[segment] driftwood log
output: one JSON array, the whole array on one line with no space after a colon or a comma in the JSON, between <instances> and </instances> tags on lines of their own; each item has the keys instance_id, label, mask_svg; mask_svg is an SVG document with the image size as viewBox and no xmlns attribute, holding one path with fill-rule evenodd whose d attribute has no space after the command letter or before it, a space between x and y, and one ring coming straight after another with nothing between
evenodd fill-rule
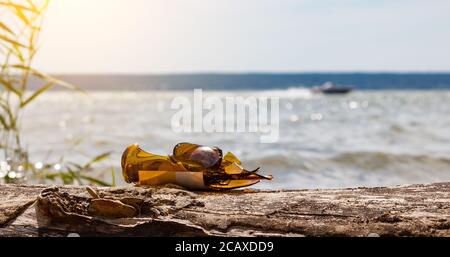
<instances>
[{"instance_id":1,"label":"driftwood log","mask_svg":"<svg viewBox=\"0 0 450 257\"><path fill-rule=\"evenodd\" d=\"M290 190L268 191L245 190L225 192L191 192L175 186L152 188L125 187L121 188L91 188L72 186L0 185L0 236L66 236L70 233L76 233L80 235L117 236L450 236L450 183L438 183L436 184L407 186L326 190Z\"/></svg>"}]
</instances>

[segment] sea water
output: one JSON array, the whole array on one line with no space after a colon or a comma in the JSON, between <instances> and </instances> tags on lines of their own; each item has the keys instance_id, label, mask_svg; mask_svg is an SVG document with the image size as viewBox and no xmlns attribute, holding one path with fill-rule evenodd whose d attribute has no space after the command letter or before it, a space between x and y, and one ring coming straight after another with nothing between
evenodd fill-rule
<instances>
[{"instance_id":1,"label":"sea water","mask_svg":"<svg viewBox=\"0 0 450 257\"><path fill-rule=\"evenodd\" d=\"M261 173L274 175L274 181L260 183L255 187L268 189L281 188L327 188L369 186L388 186L402 184L450 181L450 90L359 90L347 95L331 95L313 94L308 88L292 87L282 89L204 90L204 95L221 97L232 96L280 96L280 136L277 142L270 144L260 144L259 135L250 133L175 133L169 120L176 111L171 108L171 101L178 96L192 97L193 90L159 90L121 91L113 90L91 91L84 93L64 91L52 91L45 94L28 108L22 120L24 140L33 162L56 161L63 155L66 160L81 163L98 154L108 151L114 152L108 160L98 166L116 166L118 184L124 184L120 174L120 156L128 144L139 143L144 150L163 155L171 154L173 146L180 142L189 142L221 147L224 152L231 151L243 161L243 165L250 170L261 166Z\"/></svg>"}]
</instances>

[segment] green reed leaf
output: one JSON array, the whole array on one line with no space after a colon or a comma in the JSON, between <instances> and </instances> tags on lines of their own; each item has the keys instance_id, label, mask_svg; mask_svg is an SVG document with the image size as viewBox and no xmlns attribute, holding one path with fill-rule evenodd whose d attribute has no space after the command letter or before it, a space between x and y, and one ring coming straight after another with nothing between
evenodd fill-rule
<instances>
[{"instance_id":1,"label":"green reed leaf","mask_svg":"<svg viewBox=\"0 0 450 257\"><path fill-rule=\"evenodd\" d=\"M36 12L36 11L29 7L23 5L10 2L6 2L2 1L0 2L0 6L4 6L16 9L17 11L17 9L33 12L37 13Z\"/></svg>"},{"instance_id":2,"label":"green reed leaf","mask_svg":"<svg viewBox=\"0 0 450 257\"><path fill-rule=\"evenodd\" d=\"M5 111L8 116L9 120L9 128L11 129L15 129L16 127L16 120L17 118L13 113L9 105L6 104L2 102L0 102L0 107Z\"/></svg>"},{"instance_id":3,"label":"green reed leaf","mask_svg":"<svg viewBox=\"0 0 450 257\"><path fill-rule=\"evenodd\" d=\"M13 55L19 58L20 59L17 55L18 55L17 51L18 49L20 52L20 47L14 45L10 45L9 43L2 42L0 39L0 47L1 45L0 49L3 54L8 57L11 55ZM3 68L0 70L4 72L9 66L8 62L8 60L5 61L1 67ZM6 72L5 73L6 75Z\"/></svg>"},{"instance_id":4,"label":"green reed leaf","mask_svg":"<svg viewBox=\"0 0 450 257\"><path fill-rule=\"evenodd\" d=\"M13 35L15 34L7 25L0 21L0 29L1 29L8 32Z\"/></svg>"},{"instance_id":5,"label":"green reed leaf","mask_svg":"<svg viewBox=\"0 0 450 257\"><path fill-rule=\"evenodd\" d=\"M32 10L34 11L32 12L39 13L39 11L37 7L33 2L34 1L28 0L27 1L27 2Z\"/></svg>"},{"instance_id":6,"label":"green reed leaf","mask_svg":"<svg viewBox=\"0 0 450 257\"><path fill-rule=\"evenodd\" d=\"M34 92L31 96L21 103L21 108L25 107L25 106L31 102L40 95L45 92L49 89L53 87L54 85L55 84L51 82L42 87L38 90Z\"/></svg>"},{"instance_id":7,"label":"green reed leaf","mask_svg":"<svg viewBox=\"0 0 450 257\"><path fill-rule=\"evenodd\" d=\"M80 165L76 163L72 162L68 162L68 165L70 165L78 171L80 171L84 169L83 166Z\"/></svg>"},{"instance_id":8,"label":"green reed leaf","mask_svg":"<svg viewBox=\"0 0 450 257\"><path fill-rule=\"evenodd\" d=\"M15 55L21 62L25 63L26 61L24 56L22 52L19 48L20 47L18 47L14 45L12 50L11 53Z\"/></svg>"},{"instance_id":9,"label":"green reed leaf","mask_svg":"<svg viewBox=\"0 0 450 257\"><path fill-rule=\"evenodd\" d=\"M14 7L16 8L16 15L24 24L28 26L32 26L32 23L24 13L21 8Z\"/></svg>"},{"instance_id":10,"label":"green reed leaf","mask_svg":"<svg viewBox=\"0 0 450 257\"><path fill-rule=\"evenodd\" d=\"M90 167L91 167L92 164L100 162L108 158L112 153L113 152L106 152L97 156L87 163L85 164L83 168L86 169Z\"/></svg>"},{"instance_id":11,"label":"green reed leaf","mask_svg":"<svg viewBox=\"0 0 450 257\"><path fill-rule=\"evenodd\" d=\"M9 125L7 123L5 118L1 115L0 116L0 122L3 127L5 130L9 130Z\"/></svg>"},{"instance_id":12,"label":"green reed leaf","mask_svg":"<svg viewBox=\"0 0 450 257\"><path fill-rule=\"evenodd\" d=\"M12 45L24 48L29 48L29 47L21 43L16 40L10 38L4 35L1 35L0 33L0 40L1 40Z\"/></svg>"},{"instance_id":13,"label":"green reed leaf","mask_svg":"<svg viewBox=\"0 0 450 257\"><path fill-rule=\"evenodd\" d=\"M74 179L71 174L63 172L59 172L60 176L62 180L65 185L69 185L73 184L74 180Z\"/></svg>"},{"instance_id":14,"label":"green reed leaf","mask_svg":"<svg viewBox=\"0 0 450 257\"><path fill-rule=\"evenodd\" d=\"M111 185L112 187L116 187L116 180L115 171L114 167L111 167L111 171L112 181Z\"/></svg>"},{"instance_id":15,"label":"green reed leaf","mask_svg":"<svg viewBox=\"0 0 450 257\"><path fill-rule=\"evenodd\" d=\"M7 81L0 77L0 84L7 90L15 94L20 97L22 96L22 92L18 89L11 83L8 81Z\"/></svg>"},{"instance_id":16,"label":"green reed leaf","mask_svg":"<svg viewBox=\"0 0 450 257\"><path fill-rule=\"evenodd\" d=\"M46 8L47 10L47 8L49 4L50 0L46 0L42 2L40 7L38 9L36 5L34 5L36 8L37 13L41 14ZM30 0L26 0L30 2L32 1Z\"/></svg>"},{"instance_id":17,"label":"green reed leaf","mask_svg":"<svg viewBox=\"0 0 450 257\"><path fill-rule=\"evenodd\" d=\"M82 90L72 84L58 79L47 74L41 72L31 67L20 64L14 64L16 65L11 65L11 67L18 69L29 71L31 73L35 76L48 82L51 82L57 85L70 89L75 90Z\"/></svg>"},{"instance_id":18,"label":"green reed leaf","mask_svg":"<svg viewBox=\"0 0 450 257\"><path fill-rule=\"evenodd\" d=\"M78 173L74 172L71 168L70 170L70 167L67 167L68 172L72 177L75 180L80 184L78 185L82 185L84 184L81 179Z\"/></svg>"},{"instance_id":19,"label":"green reed leaf","mask_svg":"<svg viewBox=\"0 0 450 257\"><path fill-rule=\"evenodd\" d=\"M52 181L55 181L56 178L60 176L60 174L58 173L45 173L43 174L46 180L47 179Z\"/></svg>"}]
</instances>

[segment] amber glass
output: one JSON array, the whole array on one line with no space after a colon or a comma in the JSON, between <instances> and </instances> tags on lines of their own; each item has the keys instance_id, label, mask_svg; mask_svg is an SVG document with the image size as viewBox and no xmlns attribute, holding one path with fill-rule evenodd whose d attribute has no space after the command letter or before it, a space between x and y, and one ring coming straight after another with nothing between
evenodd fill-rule
<instances>
[{"instance_id":1,"label":"amber glass","mask_svg":"<svg viewBox=\"0 0 450 257\"><path fill-rule=\"evenodd\" d=\"M143 150L136 144L135 144L128 147L125 151L122 156L122 168L123 174L125 181L129 183L134 182L139 182L139 171L147 171L151 172L162 171L186 171L184 166L170 160L170 157L166 156L161 156L148 153Z\"/></svg>"},{"instance_id":2,"label":"amber glass","mask_svg":"<svg viewBox=\"0 0 450 257\"><path fill-rule=\"evenodd\" d=\"M264 176L256 173L259 169L252 171L248 171L242 168L240 160L231 153L227 153L224 158L220 149L216 147L208 147L194 144L182 143L175 146L172 156L161 156L149 153L139 148L137 144L129 146L124 152L122 158L122 171L126 182L147 185L155 185L169 183L175 183L187 187L204 188L216 190L222 190L231 189L249 186L257 183L263 180L271 180L272 176Z\"/></svg>"},{"instance_id":3,"label":"amber glass","mask_svg":"<svg viewBox=\"0 0 450 257\"><path fill-rule=\"evenodd\" d=\"M175 146L173 152L172 158L176 161L183 163L187 169L193 170L204 169L215 169L219 168L221 163L222 157L222 152L219 148L215 147L210 147L187 143L180 143Z\"/></svg>"}]
</instances>

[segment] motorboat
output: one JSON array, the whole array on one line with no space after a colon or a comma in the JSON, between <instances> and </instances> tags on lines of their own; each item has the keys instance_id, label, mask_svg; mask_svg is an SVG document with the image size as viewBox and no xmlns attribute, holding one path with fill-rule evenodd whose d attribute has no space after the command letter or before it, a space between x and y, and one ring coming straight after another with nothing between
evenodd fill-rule
<instances>
[{"instance_id":1,"label":"motorboat","mask_svg":"<svg viewBox=\"0 0 450 257\"><path fill-rule=\"evenodd\" d=\"M312 88L312 92L316 93L331 94L345 94L350 93L353 89L353 87L347 86L338 86L331 82L327 82L320 86L316 86Z\"/></svg>"}]
</instances>

